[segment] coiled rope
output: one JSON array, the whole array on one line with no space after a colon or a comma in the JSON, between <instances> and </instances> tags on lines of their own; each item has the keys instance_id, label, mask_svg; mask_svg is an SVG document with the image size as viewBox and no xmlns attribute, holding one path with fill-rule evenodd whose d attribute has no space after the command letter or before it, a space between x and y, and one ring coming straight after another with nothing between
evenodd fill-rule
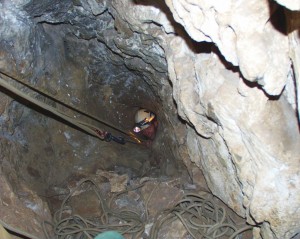
<instances>
[{"instance_id":1,"label":"coiled rope","mask_svg":"<svg viewBox=\"0 0 300 239\"><path fill-rule=\"evenodd\" d=\"M226 213L225 208L217 205L213 199L212 195L205 192L201 192L198 194L193 194L189 193L184 195L183 199L178 202L173 208L164 211L157 215L154 221L155 221L150 232L150 239L154 239L158 238L158 232L161 227L171 223L176 220L179 219L190 235L195 239L203 238L204 239L212 239L225 238L234 239L244 232L252 229L252 226L245 226L240 229Z\"/></svg>"},{"instance_id":2,"label":"coiled rope","mask_svg":"<svg viewBox=\"0 0 300 239\"><path fill-rule=\"evenodd\" d=\"M81 239L92 238L101 232L109 230L114 230L124 234L130 234L132 239L140 238L144 231L146 223L148 222L148 204L154 192L159 184L153 189L145 203L145 215L143 219L143 213L130 210L117 210L111 208L111 204L114 199L120 195L131 190L135 190L144 186L144 183L136 187L129 189L117 194L110 199L108 205L101 196L100 190L94 181L90 179L83 179L78 185L64 200L60 208L55 214L53 223L48 223L54 229L55 239L65 239L72 238ZM217 205L213 199L212 195L205 192L201 192L198 194L193 194L189 193L184 195L183 199L178 202L173 208L160 212L155 218L150 232L149 239L157 239L159 234L159 230L163 227L178 219L184 226L189 234L195 239L203 238L208 239L213 239L224 238L235 239L244 232L252 229L252 226L245 226L241 228L227 215L225 208ZM101 219L96 222L82 218L78 215L73 215L70 207L66 206L66 203L75 191L79 190L83 183L91 183L96 194L99 200L99 204L102 211ZM44 223L44 229L47 239L53 239L48 234ZM64 217L63 215L65 211L70 211Z\"/></svg>"},{"instance_id":3,"label":"coiled rope","mask_svg":"<svg viewBox=\"0 0 300 239\"><path fill-rule=\"evenodd\" d=\"M153 189L145 203L145 209L146 213L125 209L112 209L111 204L113 200L122 194L132 190L135 190L144 186L145 182L135 187L126 190L113 196L107 204L101 195L98 185L91 179L82 179L77 185L64 199L59 210L54 213L53 222L43 222L42 225L44 233L46 239L92 239L98 234L105 231L112 230L118 231L122 234L130 234L132 239L136 239L140 238L144 232L146 223L148 223L148 204L159 184ZM187 193L173 208L159 212L154 219L150 232L149 239L157 239L161 228L179 219L189 234L195 239L220 239L224 238L235 239L239 239L241 234L253 228L252 226L239 226L227 215L224 207L218 206L211 195L205 192L201 192L198 194ZM68 200L79 190L84 186L87 188L86 184L90 184L91 188L95 193L99 201L99 208L102 213L100 219L89 220L73 213L72 208L67 205ZM5 228L15 232L28 238L37 239L37 237L18 229L16 229L0 220L0 222ZM54 231L54 235L50 232Z\"/></svg>"},{"instance_id":4,"label":"coiled rope","mask_svg":"<svg viewBox=\"0 0 300 239\"><path fill-rule=\"evenodd\" d=\"M92 179L82 179L63 201L59 210L55 212L53 222L43 222L43 228L46 238L47 239L53 239L53 235L50 235L47 229L47 225L50 225L54 231L54 239L66 239L70 238L83 239L93 239L98 233L110 230L118 231L122 234L128 233L132 235L132 238L139 238L144 231L145 225L141 213L131 210L117 210L111 208L111 203L114 198L130 190L135 190L143 186L144 184L139 185L131 189L126 190L112 197L108 204L106 202L101 195L100 189ZM86 183L91 184L92 188L98 199L102 215L98 221L84 219L79 215L73 215L72 208L66 205L67 202L73 194L81 188Z\"/></svg>"}]
</instances>

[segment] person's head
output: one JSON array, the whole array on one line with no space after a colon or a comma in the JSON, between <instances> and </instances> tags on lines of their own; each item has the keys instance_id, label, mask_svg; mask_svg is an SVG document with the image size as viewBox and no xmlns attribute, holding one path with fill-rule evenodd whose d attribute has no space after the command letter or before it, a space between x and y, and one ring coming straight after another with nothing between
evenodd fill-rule
<instances>
[{"instance_id":1,"label":"person's head","mask_svg":"<svg viewBox=\"0 0 300 239\"><path fill-rule=\"evenodd\" d=\"M154 120L156 116L154 113L146 109L141 109L137 111L135 117L135 125L133 130L136 134L137 133L149 127L150 125Z\"/></svg>"}]
</instances>

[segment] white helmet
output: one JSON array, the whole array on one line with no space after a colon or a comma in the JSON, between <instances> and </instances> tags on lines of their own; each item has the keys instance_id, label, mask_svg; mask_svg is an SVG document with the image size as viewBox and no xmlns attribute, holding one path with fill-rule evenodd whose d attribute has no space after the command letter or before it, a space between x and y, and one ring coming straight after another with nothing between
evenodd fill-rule
<instances>
[{"instance_id":1,"label":"white helmet","mask_svg":"<svg viewBox=\"0 0 300 239\"><path fill-rule=\"evenodd\" d=\"M156 116L154 113L146 109L141 109L137 111L135 117L135 123L136 123L134 128L133 131L137 133L149 127L151 122L153 121Z\"/></svg>"}]
</instances>

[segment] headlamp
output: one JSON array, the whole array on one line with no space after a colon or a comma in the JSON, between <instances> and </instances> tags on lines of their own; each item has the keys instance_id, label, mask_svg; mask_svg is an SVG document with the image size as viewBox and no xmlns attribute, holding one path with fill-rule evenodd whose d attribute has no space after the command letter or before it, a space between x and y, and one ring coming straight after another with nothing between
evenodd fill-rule
<instances>
[{"instance_id":1,"label":"headlamp","mask_svg":"<svg viewBox=\"0 0 300 239\"><path fill-rule=\"evenodd\" d=\"M136 123L134 129L132 130L136 133L140 132L143 128L143 126L149 125L154 119L155 118L155 114L153 113L149 114L151 115L150 118L146 118L138 123Z\"/></svg>"},{"instance_id":2,"label":"headlamp","mask_svg":"<svg viewBox=\"0 0 300 239\"><path fill-rule=\"evenodd\" d=\"M137 133L141 131L141 128L137 126L135 126L133 130L136 134Z\"/></svg>"}]
</instances>

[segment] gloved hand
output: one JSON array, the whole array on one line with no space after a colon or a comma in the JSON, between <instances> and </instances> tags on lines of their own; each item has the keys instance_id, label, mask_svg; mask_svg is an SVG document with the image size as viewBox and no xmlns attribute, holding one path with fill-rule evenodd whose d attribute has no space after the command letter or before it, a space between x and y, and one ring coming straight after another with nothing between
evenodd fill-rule
<instances>
[{"instance_id":1,"label":"gloved hand","mask_svg":"<svg viewBox=\"0 0 300 239\"><path fill-rule=\"evenodd\" d=\"M119 233L115 231L108 231L101 233L94 238L95 239L124 239L124 237Z\"/></svg>"}]
</instances>

